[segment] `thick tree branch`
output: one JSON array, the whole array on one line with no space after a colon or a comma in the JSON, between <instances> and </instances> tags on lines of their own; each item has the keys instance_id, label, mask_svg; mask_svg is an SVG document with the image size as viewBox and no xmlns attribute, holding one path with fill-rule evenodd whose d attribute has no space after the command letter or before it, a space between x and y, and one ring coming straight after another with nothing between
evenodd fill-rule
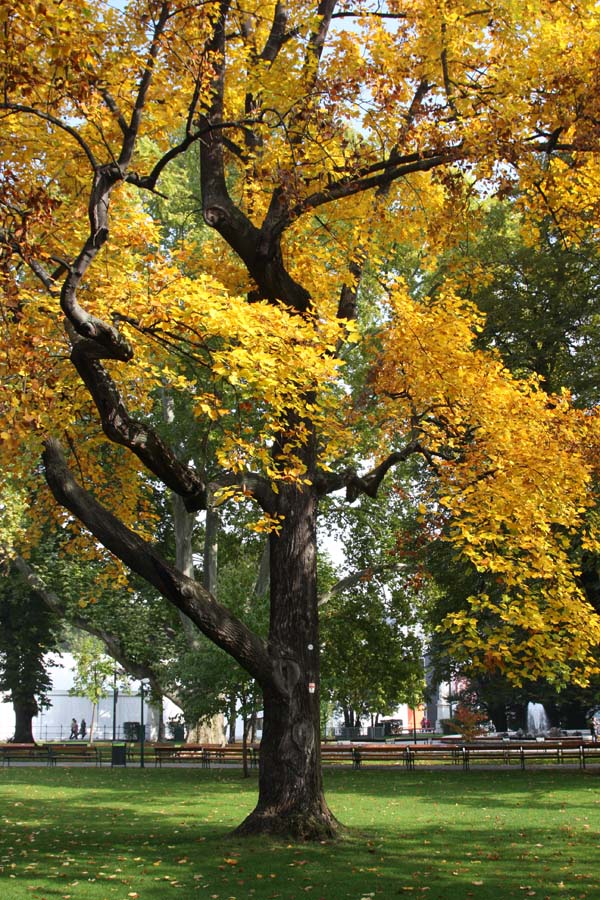
<instances>
[{"instance_id":1,"label":"thick tree branch","mask_svg":"<svg viewBox=\"0 0 600 900\"><path fill-rule=\"evenodd\" d=\"M316 15L319 21L318 28L314 31L309 40L309 51L313 59L313 64L318 63L322 55L336 5L338 0L320 0Z\"/></svg>"},{"instance_id":2,"label":"thick tree branch","mask_svg":"<svg viewBox=\"0 0 600 900\"><path fill-rule=\"evenodd\" d=\"M366 474L361 476L352 467L340 473L321 473L315 481L315 485L320 495L325 495L346 488L346 497L349 502L353 502L362 494L375 498L382 481L391 468L405 461L414 455L424 455L424 447L416 440L408 443L403 449L392 453L376 467Z\"/></svg>"},{"instance_id":3,"label":"thick tree branch","mask_svg":"<svg viewBox=\"0 0 600 900\"><path fill-rule=\"evenodd\" d=\"M200 117L199 124L204 136L200 142L200 175L203 215L207 224L215 228L244 263L257 286L256 297L274 302L281 301L303 313L310 305L310 294L288 274L283 261L279 235L274 234L269 224L259 230L232 200L227 187L224 156L224 142L220 131L223 121L224 72L226 63L225 24L229 3L225 0L221 4L221 16L216 23L213 36L207 47L213 59L221 61L215 63L215 74L211 107L207 114Z\"/></svg>"},{"instance_id":4,"label":"thick tree branch","mask_svg":"<svg viewBox=\"0 0 600 900\"><path fill-rule=\"evenodd\" d=\"M181 497L188 510L192 511L206 508L206 485L199 475L179 461L173 452L155 431L130 416L125 403L112 378L100 361L94 357L97 348L94 342L76 339L72 350L71 360L97 407L104 432L110 440L131 450L153 474Z\"/></svg>"},{"instance_id":5,"label":"thick tree branch","mask_svg":"<svg viewBox=\"0 0 600 900\"><path fill-rule=\"evenodd\" d=\"M68 468L59 443L52 438L46 442L43 458L47 482L57 502L71 511L101 543L130 569L142 577L176 607L187 615L206 636L232 656L262 685L273 685L273 669L265 642L220 604L197 582L185 576L161 556L153 546L134 533L76 482Z\"/></svg>"},{"instance_id":6,"label":"thick tree branch","mask_svg":"<svg viewBox=\"0 0 600 900\"><path fill-rule=\"evenodd\" d=\"M338 581L326 592L319 598L319 606L323 606L331 600L334 595L350 589L361 583L368 581L374 576L379 575L394 574L407 567L403 564L396 563L366 568L346 576Z\"/></svg>"},{"instance_id":7,"label":"thick tree branch","mask_svg":"<svg viewBox=\"0 0 600 900\"><path fill-rule=\"evenodd\" d=\"M288 13L287 3L278 1L275 7L270 33L262 51L259 56L259 59L271 63L275 61L282 47L294 34L287 31Z\"/></svg>"}]
</instances>

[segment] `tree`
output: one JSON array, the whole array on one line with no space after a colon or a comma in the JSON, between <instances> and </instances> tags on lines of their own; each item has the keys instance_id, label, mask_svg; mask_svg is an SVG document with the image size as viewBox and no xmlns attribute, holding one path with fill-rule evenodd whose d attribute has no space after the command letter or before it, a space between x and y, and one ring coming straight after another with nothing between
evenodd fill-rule
<instances>
[{"instance_id":1,"label":"tree","mask_svg":"<svg viewBox=\"0 0 600 900\"><path fill-rule=\"evenodd\" d=\"M314 839L334 834L338 826L323 797L319 757L319 639L316 576L316 518L320 500L335 491L375 497L385 477L414 456L422 461L428 512L453 519L452 539L480 566L494 570L513 590L510 602L501 600L481 665L498 667L510 645L509 668L565 670L564 659L585 680L590 646L600 638L600 624L580 593L562 542L586 517L597 418L577 414L564 398L542 398L533 383L517 383L493 356L473 348L478 317L450 286L435 299L413 297L400 281L381 283L375 300L362 306L359 282L368 271L376 282L381 261L396 245L420 242L432 252L461 235L468 192L501 188L517 177L532 203L542 196L571 228L585 203L592 210L598 92L588 69L599 43L596 3L451 3L372 6L331 0L239 4L233 0L139 0L121 11L82 0L49 0L32 23L29 3L2 6L1 258L3 309L1 437L7 471L32 475L42 439L45 477L56 500L113 554L152 585L255 678L263 691L264 719L257 807L241 826L240 833L270 832ZM269 637L255 633L153 545L147 498L152 483L175 492L190 513L247 498L259 511L254 527L270 533ZM200 175L196 210L208 228L201 254L194 239L164 248L158 211L143 198L160 194L171 164L186 152L195 154ZM151 412L165 388L195 411L199 438L178 457L176 429L153 429ZM469 614L456 617L452 626L473 654L482 648ZM345 379L345 362L365 377ZM56 437L70 449L68 462Z\"/></svg>"},{"instance_id":2,"label":"tree","mask_svg":"<svg viewBox=\"0 0 600 900\"><path fill-rule=\"evenodd\" d=\"M98 706L102 698L108 695L110 687L114 682L115 664L114 660L105 654L102 643L94 637L80 633L73 636L71 647L75 659L76 669L71 690L71 694L83 696L90 701L92 708L91 722L87 723L87 731L90 743L94 741L94 732ZM87 736L80 733L81 737Z\"/></svg>"},{"instance_id":3,"label":"tree","mask_svg":"<svg viewBox=\"0 0 600 900\"><path fill-rule=\"evenodd\" d=\"M596 352L598 341L597 291L599 274L597 248L590 234L574 247L549 218L524 222L517 195L508 205L492 201L481 205L481 229L445 254L434 271L427 274L427 289L434 292L451 271L461 284L461 293L475 302L487 316L477 340L478 345L498 348L507 367L515 374L539 377L541 389L550 394L568 390L579 407L596 407L598 399ZM527 728L527 702L543 702L553 725L570 721L569 727L583 727L587 711L597 703L597 675L585 689L560 678L558 683L548 682L543 676L516 686L500 673L472 672L468 655L458 662L447 649L448 637L439 626L452 608L467 609L469 596L504 592L496 578L458 560L445 545L433 541L420 560L435 582L439 600L431 609L430 624L436 629L431 648L442 679L457 668L469 681L499 731L508 729L507 710L515 727ZM581 543L575 535L570 552L583 589L593 609L599 611L598 555L582 551ZM481 627L489 627L484 608ZM540 239L532 244L531 232Z\"/></svg>"},{"instance_id":4,"label":"tree","mask_svg":"<svg viewBox=\"0 0 600 900\"><path fill-rule=\"evenodd\" d=\"M398 535L416 512L411 506L410 492L404 487L397 486L391 490L382 487L376 500L361 496L351 507L346 502L330 503L334 507L326 512L325 521L330 530L337 524L340 544L344 547L344 566L351 574L336 580L328 573L329 588L320 590L322 657L322 691L343 711L345 726L355 726L364 715L370 715L373 725L380 715L390 715L400 703L417 704L422 698L424 684L422 640L418 637L423 601L406 559L400 560L398 552Z\"/></svg>"},{"instance_id":5,"label":"tree","mask_svg":"<svg viewBox=\"0 0 600 900\"><path fill-rule=\"evenodd\" d=\"M600 260L592 229L574 246L549 216L534 220L523 216L517 195L510 203L488 202L481 205L479 231L470 234L440 260L439 267L429 275L429 290L435 290L435 285L443 285L451 271L462 282L461 294L475 303L485 315L485 321L478 339L478 346L497 348L511 372L523 376L536 375L547 393L559 393L564 387L571 391L578 406L594 406L598 396L598 289L600 277Z\"/></svg>"},{"instance_id":6,"label":"tree","mask_svg":"<svg viewBox=\"0 0 600 900\"><path fill-rule=\"evenodd\" d=\"M45 656L58 647L58 621L45 606L39 595L27 585L13 566L7 564L4 571L0 571L0 690L8 692L7 700L12 702L15 714L15 727L13 741L24 743L34 743L32 721L42 708L50 706L49 693L52 684Z\"/></svg>"}]
</instances>

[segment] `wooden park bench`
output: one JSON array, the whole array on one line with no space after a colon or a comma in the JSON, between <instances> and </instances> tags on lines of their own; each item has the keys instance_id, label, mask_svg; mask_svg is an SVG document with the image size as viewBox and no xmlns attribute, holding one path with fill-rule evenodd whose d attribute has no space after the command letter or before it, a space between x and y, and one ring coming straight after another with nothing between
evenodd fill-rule
<instances>
[{"instance_id":1,"label":"wooden park bench","mask_svg":"<svg viewBox=\"0 0 600 900\"><path fill-rule=\"evenodd\" d=\"M222 745L203 745L207 754L209 768L212 762L219 764L226 764L230 763L243 765L244 757L244 751L246 754L247 762L252 769L258 765L259 753L259 745L251 744L247 746L245 751L243 745L239 743Z\"/></svg>"},{"instance_id":2,"label":"wooden park bench","mask_svg":"<svg viewBox=\"0 0 600 900\"><path fill-rule=\"evenodd\" d=\"M179 763L198 763L204 768L210 768L211 764L238 764L243 765L243 756L244 752L242 744L229 744L225 745L211 744L184 744L180 745L168 744L155 744L154 749L155 765L162 766L162 762ZM248 763L252 767L256 767L258 760L258 747L254 745L249 745L246 750Z\"/></svg>"},{"instance_id":3,"label":"wooden park bench","mask_svg":"<svg viewBox=\"0 0 600 900\"><path fill-rule=\"evenodd\" d=\"M430 764L436 762L449 763L454 766L462 765L464 769L467 768L463 747L453 744L412 744L406 746L407 762L407 768L411 770L415 769L417 764L421 763Z\"/></svg>"},{"instance_id":4,"label":"wooden park bench","mask_svg":"<svg viewBox=\"0 0 600 900\"><path fill-rule=\"evenodd\" d=\"M321 747L321 758L323 763L351 763L354 769L359 769L372 764L376 765L401 766L410 769L415 767L416 762L424 760L431 762L435 760L449 761L454 764L459 764L463 759L463 755L459 747L452 745L438 745L421 743L411 744L390 742L379 744L370 742L365 744L325 745Z\"/></svg>"},{"instance_id":5,"label":"wooden park bench","mask_svg":"<svg viewBox=\"0 0 600 900\"><path fill-rule=\"evenodd\" d=\"M479 742L465 743L458 740L451 742L401 744L403 743L324 745L321 749L322 763L351 763L356 770L372 764L402 765L412 771L420 764L448 763L455 766L461 766L466 772L475 764L497 764L510 765L514 763L524 770L530 762L559 764L577 762L582 769L586 764L595 760L600 761L600 745L578 738L566 738L559 740L529 741L497 741L487 740Z\"/></svg>"},{"instance_id":6,"label":"wooden park bench","mask_svg":"<svg viewBox=\"0 0 600 900\"><path fill-rule=\"evenodd\" d=\"M8 743L0 744L0 756L2 760L2 765L10 765L11 762L45 762L50 766L50 759L47 745L43 745L18 743Z\"/></svg>"},{"instance_id":7,"label":"wooden park bench","mask_svg":"<svg viewBox=\"0 0 600 900\"><path fill-rule=\"evenodd\" d=\"M452 745L437 745L421 743L415 744L409 744L398 742L376 743L332 744L328 743L321 746L321 760L323 764L351 764L354 769L359 769L371 764L394 766L400 765L410 769L414 768L415 762L422 759L435 759L448 760L455 764L461 763L463 757L459 747Z\"/></svg>"},{"instance_id":8,"label":"wooden park bench","mask_svg":"<svg viewBox=\"0 0 600 900\"><path fill-rule=\"evenodd\" d=\"M327 743L321 745L321 760L322 764L333 764L352 765L353 768L359 768L360 764L359 749L351 744L333 744Z\"/></svg>"},{"instance_id":9,"label":"wooden park bench","mask_svg":"<svg viewBox=\"0 0 600 900\"><path fill-rule=\"evenodd\" d=\"M593 760L600 761L600 745L580 738L565 738L560 740L529 741L489 740L467 743L456 740L451 742L421 743L325 743L321 745L321 761L323 765L345 765L357 769L372 765L401 766L412 771L419 765L448 764L461 767L466 771L476 764L517 764L524 770L529 762L542 762L558 764L577 762L582 769ZM195 744L175 745L171 743L154 745L155 765L161 766L163 761L175 763L181 762L198 763L205 768L221 764L243 764L243 748L241 744L216 745L212 744ZM251 745L247 750L249 765L256 766L259 755L259 745Z\"/></svg>"},{"instance_id":10,"label":"wooden park bench","mask_svg":"<svg viewBox=\"0 0 600 900\"><path fill-rule=\"evenodd\" d=\"M600 742L592 741L584 741L581 746L581 768L585 769L587 762L592 762L595 760L600 763Z\"/></svg>"},{"instance_id":11,"label":"wooden park bench","mask_svg":"<svg viewBox=\"0 0 600 900\"><path fill-rule=\"evenodd\" d=\"M93 763L99 767L102 763L102 750L97 746L93 744L71 742L63 744L51 744L47 745L50 765L55 765L59 762Z\"/></svg>"},{"instance_id":12,"label":"wooden park bench","mask_svg":"<svg viewBox=\"0 0 600 900\"><path fill-rule=\"evenodd\" d=\"M209 766L208 756L202 744L188 744L184 745L168 744L154 744L154 754L155 766L162 766L163 762L176 763L186 762L187 763L198 763L204 768Z\"/></svg>"},{"instance_id":13,"label":"wooden park bench","mask_svg":"<svg viewBox=\"0 0 600 900\"><path fill-rule=\"evenodd\" d=\"M571 762L577 762L581 768L585 768L586 742L581 738L566 738L557 740L523 741L505 741L499 742L485 741L463 745L465 756L465 768L469 769L472 763L482 763L498 761L507 765L516 762L523 771L528 762L538 762L560 764Z\"/></svg>"},{"instance_id":14,"label":"wooden park bench","mask_svg":"<svg viewBox=\"0 0 600 900\"><path fill-rule=\"evenodd\" d=\"M353 768L359 769L368 764L400 765L407 766L409 758L406 745L398 743L387 743L381 744L370 743L366 744L352 745Z\"/></svg>"},{"instance_id":15,"label":"wooden park bench","mask_svg":"<svg viewBox=\"0 0 600 900\"><path fill-rule=\"evenodd\" d=\"M594 746L580 738L571 739L566 738L560 740L526 741L515 741L509 740L495 741L489 740L467 743L460 742L414 746L406 747L410 757L408 767L412 769L417 762L449 760L456 765L462 764L463 770L469 770L473 764L497 764L510 765L514 762L524 771L528 762L541 762L559 764L577 761L581 768L585 767L587 746ZM591 751L587 758L592 759L594 751ZM600 757L600 752L595 757Z\"/></svg>"}]
</instances>

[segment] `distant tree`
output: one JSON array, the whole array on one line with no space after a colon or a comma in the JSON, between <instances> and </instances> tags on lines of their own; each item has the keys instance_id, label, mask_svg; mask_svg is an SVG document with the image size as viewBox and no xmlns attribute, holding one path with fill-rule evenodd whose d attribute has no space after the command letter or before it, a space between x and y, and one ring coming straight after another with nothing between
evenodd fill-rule
<instances>
[{"instance_id":1,"label":"distant tree","mask_svg":"<svg viewBox=\"0 0 600 900\"><path fill-rule=\"evenodd\" d=\"M410 480L406 478L405 487L398 486L382 490L376 502L367 497L361 497L351 507L333 502L325 513L325 520L343 548L345 577L335 577L329 572L329 586L321 590L322 691L342 712L346 726L357 725L363 717L370 716L374 725L381 716L390 715L399 704L409 702L413 705L421 701L424 687L423 649L419 625L424 597L415 579L413 568L398 554L398 534L411 523L416 511L409 490Z\"/></svg>"},{"instance_id":2,"label":"distant tree","mask_svg":"<svg viewBox=\"0 0 600 900\"><path fill-rule=\"evenodd\" d=\"M512 204L490 202L480 206L480 228L442 257L436 267L426 275L417 290L437 292L451 275L464 297L475 302L485 315L477 340L479 346L498 350L505 364L514 374L539 378L539 389L550 396L564 389L572 393L575 404L595 408L600 398L598 351L600 344L600 257L591 233L574 246L551 219L524 220L517 196ZM510 725L525 728L527 702L543 702L553 724L568 721L583 724L586 710L598 700L598 682L594 677L587 688L570 685L568 675L557 684L545 678L543 672L524 674L519 685L500 668L494 672L473 669L468 652L459 660L452 654L450 634L436 630L453 610L463 610L466 616L472 607L469 597L490 596L499 607L512 592L504 580L456 555L448 544L436 539L428 543L422 562L436 584L437 602L430 610L432 630L431 657L442 680L458 670L470 677L472 686L499 730L506 730ZM583 547L581 538L573 536L569 551L591 610L600 610L600 569L598 555ZM482 642L495 625L494 619L484 607L476 622Z\"/></svg>"},{"instance_id":3,"label":"distant tree","mask_svg":"<svg viewBox=\"0 0 600 900\"><path fill-rule=\"evenodd\" d=\"M600 341L600 257L592 230L576 244L569 240L550 216L534 221L523 216L517 195L513 203L490 202L483 204L478 214L479 226L441 259L440 264L422 282L435 292L452 276L461 286L461 295L474 302L486 316L477 342L479 346L497 349L511 372L520 376L537 375L547 394L559 393L564 387L572 392L577 405L584 407L597 404L600 388L600 366L598 352Z\"/></svg>"},{"instance_id":4,"label":"distant tree","mask_svg":"<svg viewBox=\"0 0 600 900\"><path fill-rule=\"evenodd\" d=\"M107 696L114 682L116 669L114 660L106 654L104 647L101 641L91 635L80 632L74 632L68 644L75 661L75 671L70 694L78 696L83 696L90 702L92 713L89 723L86 721L87 731L85 735L91 744L94 740L94 732L96 727L98 706L101 699ZM121 671L119 674L119 680L121 684L128 684Z\"/></svg>"},{"instance_id":5,"label":"distant tree","mask_svg":"<svg viewBox=\"0 0 600 900\"><path fill-rule=\"evenodd\" d=\"M15 714L15 729L13 737L14 742L33 742L32 720L39 714L40 710L51 705L50 693L51 681L46 655L51 651L56 651L60 626L60 622L46 606L38 593L31 589L12 565L6 564L0 571L0 690L7 692L6 702L12 702Z\"/></svg>"}]
</instances>

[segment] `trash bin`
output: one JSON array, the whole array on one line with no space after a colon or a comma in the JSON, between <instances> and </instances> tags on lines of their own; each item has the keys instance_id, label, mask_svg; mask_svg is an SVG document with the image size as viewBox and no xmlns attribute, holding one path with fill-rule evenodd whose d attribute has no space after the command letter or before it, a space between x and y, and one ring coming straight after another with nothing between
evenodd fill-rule
<instances>
[{"instance_id":1,"label":"trash bin","mask_svg":"<svg viewBox=\"0 0 600 900\"><path fill-rule=\"evenodd\" d=\"M126 766L126 743L121 743L112 745L111 762L111 766Z\"/></svg>"},{"instance_id":2,"label":"trash bin","mask_svg":"<svg viewBox=\"0 0 600 900\"><path fill-rule=\"evenodd\" d=\"M384 725L379 725L377 726L372 726L368 727L367 731L368 737L372 740L383 740L385 735Z\"/></svg>"},{"instance_id":3,"label":"trash bin","mask_svg":"<svg viewBox=\"0 0 600 900\"><path fill-rule=\"evenodd\" d=\"M126 740L127 741L139 742L141 738L141 722L123 722L123 733Z\"/></svg>"},{"instance_id":4,"label":"trash bin","mask_svg":"<svg viewBox=\"0 0 600 900\"><path fill-rule=\"evenodd\" d=\"M355 740L359 740L361 736L361 728L356 726L354 727L346 727L348 726L342 728L341 733L341 739L350 741Z\"/></svg>"}]
</instances>

